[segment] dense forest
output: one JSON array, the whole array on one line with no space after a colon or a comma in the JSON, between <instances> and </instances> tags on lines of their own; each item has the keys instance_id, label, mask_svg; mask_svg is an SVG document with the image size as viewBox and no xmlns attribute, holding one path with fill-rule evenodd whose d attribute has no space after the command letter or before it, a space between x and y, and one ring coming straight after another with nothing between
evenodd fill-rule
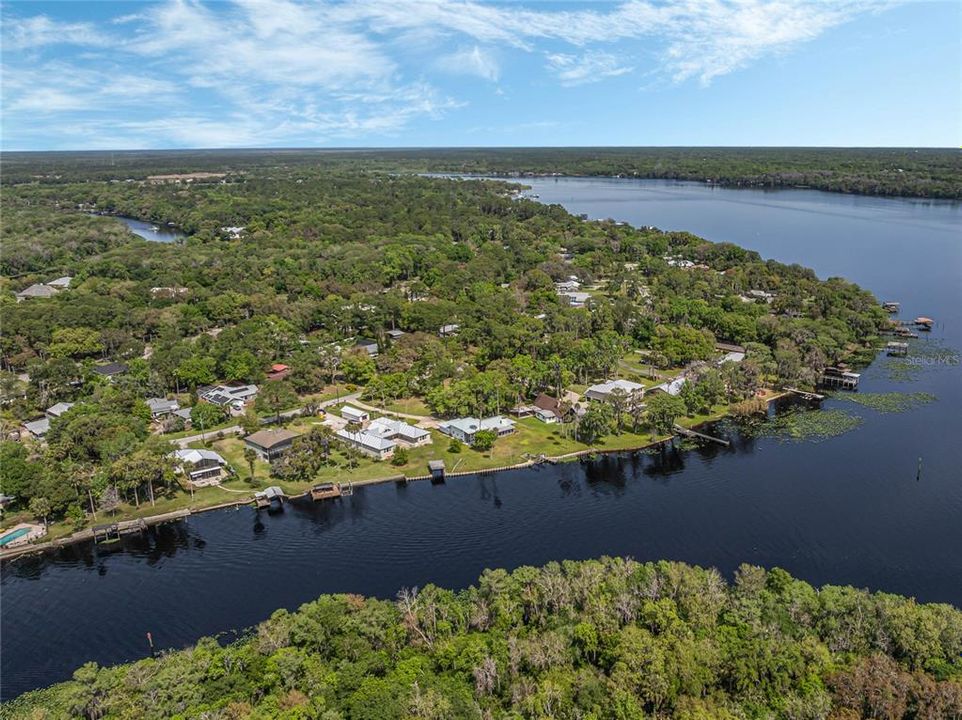
<instances>
[{"instance_id":1,"label":"dense forest","mask_svg":"<svg viewBox=\"0 0 962 720\"><path fill-rule=\"evenodd\" d=\"M519 176L544 174L657 178L706 182L723 186L777 188L805 187L834 192L926 198L962 199L962 153L956 148L838 148L601 147L595 148L471 148L339 150L290 150L50 153L6 153L3 162L3 183L64 182L76 179L113 179L122 171L141 179L145 172L174 172L239 170L262 167L268 164L310 167L320 164L344 170L425 172L430 171Z\"/></svg>"},{"instance_id":2,"label":"dense forest","mask_svg":"<svg viewBox=\"0 0 962 720\"><path fill-rule=\"evenodd\" d=\"M292 372L259 396L256 412L272 414L332 382L346 383L379 400L417 396L439 417L502 412L543 392L623 374L625 356L657 368L690 370L685 395L629 417L628 409L597 405L579 428L585 443L625 427L668 429L674 417L752 398L759 388L784 384L812 386L824 367L875 347L886 317L871 294L840 278L821 280L806 268L777 263L730 244L714 244L687 233L584 220L561 209L517 197L516 187L497 181L465 181L344 169L340 164L288 162L274 154L240 155L235 168L188 182L136 180L173 169L211 172L210 163L172 153L159 167L144 159L119 170L103 155L94 167L85 155L70 156L74 171L38 163L33 175L68 173L57 180L12 184L6 172L0 290L3 438L56 402L75 403L69 411L51 421L45 444L4 440L0 449L0 488L20 508L33 507L36 517L72 517L80 527L98 497L136 499L179 489L169 461L169 443L151 426L145 398L176 395L200 426L213 427L227 419L221 408L197 401L196 388L219 382L262 382L271 363L286 363ZM147 242L131 234L112 214L131 216L181 229L187 238L177 243ZM15 292L62 275L72 276L71 287L48 298L15 299ZM720 367L709 364L719 340L745 345L745 361ZM591 291L583 307L571 306L555 285L572 277ZM94 370L104 360L125 362L127 373L107 381ZM357 337L371 338L381 351L376 359L352 345ZM439 328L453 322L460 328L455 336L439 337ZM407 334L389 341L392 328Z\"/></svg>"},{"instance_id":3,"label":"dense forest","mask_svg":"<svg viewBox=\"0 0 962 720\"><path fill-rule=\"evenodd\" d=\"M54 720L58 718L162 718L336 720L553 718L559 720L640 720L651 717L684 720L736 720L752 718L795 720L945 720L962 717L962 613L948 605L921 605L904 597L834 586L817 589L781 570L742 565L729 585L717 571L666 562L640 564L629 559L607 558L485 572L475 586L456 592L432 586L402 590L394 602L351 595L323 596L293 612L282 610L227 647L206 638L191 648L108 669L89 662L74 673L73 680L25 695L0 710L3 717Z\"/></svg>"}]
</instances>

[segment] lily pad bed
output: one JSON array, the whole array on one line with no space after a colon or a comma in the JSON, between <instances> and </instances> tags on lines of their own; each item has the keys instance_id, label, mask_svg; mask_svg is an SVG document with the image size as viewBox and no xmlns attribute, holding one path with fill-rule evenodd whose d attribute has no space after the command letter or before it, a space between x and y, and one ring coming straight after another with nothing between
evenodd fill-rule
<instances>
[{"instance_id":1,"label":"lily pad bed","mask_svg":"<svg viewBox=\"0 0 962 720\"><path fill-rule=\"evenodd\" d=\"M936 396L929 393L921 392L910 393L892 392L890 393L869 393L837 394L832 396L836 399L854 403L867 407L882 413L896 413L909 411L937 400Z\"/></svg>"},{"instance_id":2,"label":"lily pad bed","mask_svg":"<svg viewBox=\"0 0 962 720\"><path fill-rule=\"evenodd\" d=\"M960 353L958 349L949 345L939 338L928 339L908 340L909 348L908 357L885 357L882 361L882 366L888 379L892 381L904 382L917 380L923 369L935 367L947 367L960 364Z\"/></svg>"},{"instance_id":3,"label":"lily pad bed","mask_svg":"<svg viewBox=\"0 0 962 720\"><path fill-rule=\"evenodd\" d=\"M862 418L839 409L815 409L811 410L799 408L761 420L755 420L739 423L739 428L743 434L753 437L772 437L784 440L801 440L818 441L838 436L853 430L862 424Z\"/></svg>"}]
</instances>

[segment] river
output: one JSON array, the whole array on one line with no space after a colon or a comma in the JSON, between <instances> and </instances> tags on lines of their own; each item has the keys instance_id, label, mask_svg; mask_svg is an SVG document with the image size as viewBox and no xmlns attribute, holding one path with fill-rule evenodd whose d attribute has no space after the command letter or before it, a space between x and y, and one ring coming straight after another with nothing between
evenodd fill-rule
<instances>
[{"instance_id":1,"label":"river","mask_svg":"<svg viewBox=\"0 0 962 720\"><path fill-rule=\"evenodd\" d=\"M939 400L905 413L885 414L835 399L826 402L864 417L864 423L852 432L815 443L733 435L733 446L634 456L610 456L594 461L454 479L445 484L380 485L358 489L353 497L325 504L293 502L278 516L245 508L200 514L107 549L83 545L3 564L2 573L2 697L64 679L82 662L113 663L143 657L147 630L161 647L182 647L202 636L248 627L280 607L294 608L324 592L354 592L391 598L400 587L432 582L451 587L467 586L487 567L507 567L610 554L630 555L640 560L669 559L717 567L729 576L741 562L781 567L812 583L850 584L962 605L962 473L957 439L962 437L962 370L947 347L959 348L962 305L962 209L958 204L845 196L809 191L727 190L695 184L605 179L525 179L542 201L562 203L573 212L671 229L686 229L714 240L730 240L780 260L811 265L822 276L841 274L866 286L882 299L901 300L905 318L925 313L939 321L931 337L918 340L923 355L908 375L893 375L891 361L879 358L862 376L862 392L925 391Z\"/></svg>"},{"instance_id":2,"label":"river","mask_svg":"<svg viewBox=\"0 0 962 720\"><path fill-rule=\"evenodd\" d=\"M184 233L174 228L124 216L113 216L125 224L132 232L148 241L166 243L176 242L186 237Z\"/></svg>"}]
</instances>

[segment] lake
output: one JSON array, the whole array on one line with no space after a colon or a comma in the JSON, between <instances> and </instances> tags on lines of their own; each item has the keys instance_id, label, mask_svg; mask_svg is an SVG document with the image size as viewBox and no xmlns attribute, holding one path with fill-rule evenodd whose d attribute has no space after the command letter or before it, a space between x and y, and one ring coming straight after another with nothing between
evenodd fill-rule
<instances>
[{"instance_id":1,"label":"lake","mask_svg":"<svg viewBox=\"0 0 962 720\"><path fill-rule=\"evenodd\" d=\"M78 545L50 555L5 563L2 569L2 694L5 698L65 678L82 662L116 663L145 656L147 630L161 647L182 647L202 636L248 627L280 607L294 608L324 592L353 592L391 598L399 588L431 582L450 587L466 587L487 567L508 567L609 554L630 555L639 560L669 559L716 567L729 576L741 562L781 567L812 583L850 584L962 605L962 464L957 444L962 434L962 368L957 364L962 306L962 211L959 204L857 197L806 191L727 190L694 184L605 179L526 179L543 202L561 202L573 212L672 229L686 229L714 240L730 240L780 260L811 265L822 276L842 274L872 289L880 299L901 300L903 317L927 314L938 321L932 335L917 341L911 373L897 372L892 360L880 357L862 376L862 392L918 391L936 394L938 401L907 412L885 414L838 399L825 403L862 416L864 424L847 434L817 442L730 435L733 446L606 457L593 461L453 479L440 486L426 482L359 487L353 497L325 504L294 502L277 516L244 508L200 514L108 548Z\"/></svg>"},{"instance_id":2,"label":"lake","mask_svg":"<svg viewBox=\"0 0 962 720\"><path fill-rule=\"evenodd\" d=\"M125 224L135 234L149 241L167 243L179 241L187 236L184 233L172 227L161 225L132 218L118 215L113 217Z\"/></svg>"}]
</instances>

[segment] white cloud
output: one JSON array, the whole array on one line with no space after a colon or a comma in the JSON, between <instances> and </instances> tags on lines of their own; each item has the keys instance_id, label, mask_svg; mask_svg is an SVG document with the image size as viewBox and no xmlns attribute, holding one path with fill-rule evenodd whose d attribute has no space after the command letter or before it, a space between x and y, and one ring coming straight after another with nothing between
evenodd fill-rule
<instances>
[{"instance_id":1,"label":"white cloud","mask_svg":"<svg viewBox=\"0 0 962 720\"><path fill-rule=\"evenodd\" d=\"M557 76L562 85L571 86L601 81L607 78L623 75L631 72L634 68L622 64L614 55L605 52L589 51L577 56L573 55L556 53L546 55L548 69Z\"/></svg>"},{"instance_id":2,"label":"white cloud","mask_svg":"<svg viewBox=\"0 0 962 720\"><path fill-rule=\"evenodd\" d=\"M452 74L471 75L492 81L497 81L500 76L500 66L494 54L476 45L473 47L460 49L455 52L442 56L436 61L435 66L444 72Z\"/></svg>"},{"instance_id":3,"label":"white cloud","mask_svg":"<svg viewBox=\"0 0 962 720\"><path fill-rule=\"evenodd\" d=\"M573 10L455 0L367 0L360 2L273 0L235 0L230 3L168 0L101 22L60 22L47 15L24 17L30 5L3 6L3 115L6 137L30 136L34 117L97 115L97 123L64 123L63 137L111 139L158 144L258 145L398 133L418 117L437 118L465 103L438 89L447 74L471 75L512 88L512 62L544 58L544 70L558 85L573 87L635 72L677 83L697 81L703 84L816 37L863 12L884 6L867 0L633 0Z\"/></svg>"},{"instance_id":4,"label":"white cloud","mask_svg":"<svg viewBox=\"0 0 962 720\"><path fill-rule=\"evenodd\" d=\"M109 44L109 38L90 23L69 23L57 22L44 15L40 15L24 18L8 14L4 8L2 24L3 51L33 49L51 45L71 45L104 46Z\"/></svg>"}]
</instances>

